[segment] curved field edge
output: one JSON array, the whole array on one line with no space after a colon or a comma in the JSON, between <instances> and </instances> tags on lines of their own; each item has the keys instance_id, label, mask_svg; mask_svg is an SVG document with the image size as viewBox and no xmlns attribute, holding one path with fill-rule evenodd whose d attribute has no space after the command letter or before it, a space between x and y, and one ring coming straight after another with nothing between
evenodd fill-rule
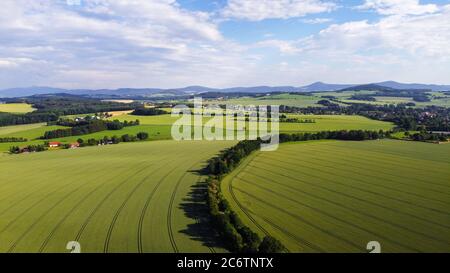
<instances>
[{"instance_id":1,"label":"curved field edge","mask_svg":"<svg viewBox=\"0 0 450 273\"><path fill-rule=\"evenodd\" d=\"M231 146L235 142L187 142L161 141L88 148L72 151L59 151L15 157L9 156L0 157L0 252L67 252L65 246L68 241L78 240L81 244L83 252L192 252L203 253L225 251L220 245L205 219L196 213L198 209L204 208L203 200L196 200L194 194L202 177L196 172L203 167L207 160L225 148Z\"/></svg>"},{"instance_id":2,"label":"curved field edge","mask_svg":"<svg viewBox=\"0 0 450 273\"><path fill-rule=\"evenodd\" d=\"M231 173L223 179L221 185L224 196L247 226L262 236L268 233L278 239L292 252L366 252L366 244L370 241L380 241L384 252L450 252L450 198L450 146L388 140L378 141L353 142L325 141L282 144L277 152L271 153L258 152L249 156Z\"/></svg>"}]
</instances>

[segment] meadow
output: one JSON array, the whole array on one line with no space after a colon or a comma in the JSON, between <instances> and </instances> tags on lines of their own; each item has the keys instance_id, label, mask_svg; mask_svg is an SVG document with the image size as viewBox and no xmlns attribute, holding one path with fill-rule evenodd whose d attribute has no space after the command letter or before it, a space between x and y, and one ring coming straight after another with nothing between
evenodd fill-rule
<instances>
[{"instance_id":1,"label":"meadow","mask_svg":"<svg viewBox=\"0 0 450 273\"><path fill-rule=\"evenodd\" d=\"M19 114L32 112L35 110L31 105L24 103L14 103L12 104L0 104L0 112L15 113L21 113Z\"/></svg>"},{"instance_id":2,"label":"meadow","mask_svg":"<svg viewBox=\"0 0 450 273\"><path fill-rule=\"evenodd\" d=\"M391 140L356 142L322 141L282 144L277 152L258 152L250 156L233 172L224 179L221 185L225 197L244 222L261 235L269 234L277 238L292 252L368 252L366 246L369 241L380 241L382 252L450 252L450 145L446 144L441 145Z\"/></svg>"},{"instance_id":3,"label":"meadow","mask_svg":"<svg viewBox=\"0 0 450 273\"><path fill-rule=\"evenodd\" d=\"M226 251L217 244L218 240L205 222L205 207L203 197L203 185L199 182L204 178L197 173L204 165L207 159L211 158L221 150L234 144L234 142L190 142L158 141L58 151L14 156L0 155L0 252L69 252L65 247L68 241L80 241L82 252L161 252L165 253L178 252L220 252Z\"/></svg>"},{"instance_id":4,"label":"meadow","mask_svg":"<svg viewBox=\"0 0 450 273\"><path fill-rule=\"evenodd\" d=\"M299 132L314 132L328 130L351 130L355 129L372 130L389 130L393 127L392 123L373 120L360 116L332 115L327 116L325 115L288 115L291 117L297 117L301 119L314 119L317 123L280 123L280 132L288 133ZM51 140L54 141L59 141L63 143L71 143L76 142L78 138L87 139L91 138L100 139L104 137L120 136L126 134L135 135L140 132L147 132L149 135L149 140L172 140L171 133L172 124L179 119L170 115L152 116L135 116L127 114L111 117L110 120L131 121L140 120L140 125L125 128L121 130L113 131L104 131L86 135L62 138ZM45 141L37 139L47 131L65 127L55 126L48 126L40 125L11 126L0 128L0 137L23 137L29 140L27 143L0 143L0 151L8 151L9 147L16 145L20 146L24 146L28 144L41 144ZM203 126L211 126L207 122L212 119L204 116L203 121ZM248 135L250 124L247 122L245 129ZM218 126L218 128L222 128L226 131L226 127Z\"/></svg>"},{"instance_id":5,"label":"meadow","mask_svg":"<svg viewBox=\"0 0 450 273\"><path fill-rule=\"evenodd\" d=\"M215 104L234 105L281 105L301 107L322 107L317 102L323 99L319 97L312 95L302 95L280 94L276 94L274 95L268 95L261 97L256 98L248 97L244 97L235 99L219 100L215 100L207 101L207 103Z\"/></svg>"}]
</instances>

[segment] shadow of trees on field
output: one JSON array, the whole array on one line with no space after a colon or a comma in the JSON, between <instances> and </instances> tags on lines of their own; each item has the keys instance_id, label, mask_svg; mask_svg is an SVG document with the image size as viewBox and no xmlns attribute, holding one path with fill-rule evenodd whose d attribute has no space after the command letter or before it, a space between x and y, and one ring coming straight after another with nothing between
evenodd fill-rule
<instances>
[{"instance_id":1,"label":"shadow of trees on field","mask_svg":"<svg viewBox=\"0 0 450 273\"><path fill-rule=\"evenodd\" d=\"M221 248L225 248L218 234L215 232L209 216L207 201L207 182L201 181L192 186L187 197L185 197L179 207L183 210L185 215L189 218L195 220L195 223L187 225L186 229L182 230L181 232L191 237L191 239L202 242L205 247L212 248L218 247ZM202 170L196 170L192 171L201 176Z\"/></svg>"}]
</instances>

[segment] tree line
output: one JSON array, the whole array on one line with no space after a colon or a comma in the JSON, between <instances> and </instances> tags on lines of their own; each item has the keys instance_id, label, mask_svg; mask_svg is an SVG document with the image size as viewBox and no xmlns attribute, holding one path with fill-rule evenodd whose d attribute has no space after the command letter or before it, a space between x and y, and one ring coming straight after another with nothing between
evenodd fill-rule
<instances>
[{"instance_id":1,"label":"tree line","mask_svg":"<svg viewBox=\"0 0 450 273\"><path fill-rule=\"evenodd\" d=\"M411 134L409 132L405 132L405 137L410 140L414 141L427 142L447 142L450 137L450 135L448 135L441 133L432 133L424 131L420 132Z\"/></svg>"},{"instance_id":2,"label":"tree line","mask_svg":"<svg viewBox=\"0 0 450 273\"><path fill-rule=\"evenodd\" d=\"M450 131L450 108L435 106L429 106L422 108L413 108L409 107L405 104L393 105L375 105L355 103L346 103L346 106L337 105L325 107L312 107L302 108L282 105L280 108L280 112L289 113L306 114L323 115L335 115L339 114L352 115L360 115L371 119L383 121L392 122L400 129L416 131L416 130L439 131Z\"/></svg>"},{"instance_id":3,"label":"tree line","mask_svg":"<svg viewBox=\"0 0 450 273\"><path fill-rule=\"evenodd\" d=\"M234 212L221 192L220 182L223 176L234 170L244 158L260 148L264 141L259 139L255 140L245 140L230 148L223 151L216 157L209 160L204 172L210 176L207 180L208 188L208 202L209 212L213 223L231 251L249 253L273 253L282 252L286 249L281 242L271 236L267 236L262 239L254 232L243 224L238 215ZM280 134L280 142L306 141L324 139L349 140L358 141L380 139L390 136L390 132L376 131L350 130L352 131L326 131L315 133Z\"/></svg>"},{"instance_id":4,"label":"tree line","mask_svg":"<svg viewBox=\"0 0 450 273\"><path fill-rule=\"evenodd\" d=\"M47 149L49 148L45 145L40 144L36 145L29 145L23 148L17 147L19 146L14 146L10 147L9 152L12 154L18 154L28 152L41 152L49 150Z\"/></svg>"},{"instance_id":5,"label":"tree line","mask_svg":"<svg viewBox=\"0 0 450 273\"><path fill-rule=\"evenodd\" d=\"M170 114L166 111L161 109L153 108L137 108L131 113L132 115L143 116L152 116Z\"/></svg>"},{"instance_id":6,"label":"tree line","mask_svg":"<svg viewBox=\"0 0 450 273\"><path fill-rule=\"evenodd\" d=\"M32 112L33 113L22 114L0 113L0 126L20 125L37 123L50 122L58 120L58 115L54 113Z\"/></svg>"},{"instance_id":7,"label":"tree line","mask_svg":"<svg viewBox=\"0 0 450 273\"><path fill-rule=\"evenodd\" d=\"M74 124L66 122L60 124L73 125L73 127L64 129L59 129L45 132L42 139L51 139L60 138L90 134L107 130L120 130L126 127L132 126L136 126L140 124L139 120L133 121L128 121L120 122L119 120L109 121L97 120L93 120L87 123L83 121Z\"/></svg>"},{"instance_id":8,"label":"tree line","mask_svg":"<svg viewBox=\"0 0 450 273\"><path fill-rule=\"evenodd\" d=\"M27 142L28 140L28 139L21 137L2 137L4 138L0 138L0 143L5 143L22 142Z\"/></svg>"},{"instance_id":9,"label":"tree line","mask_svg":"<svg viewBox=\"0 0 450 273\"><path fill-rule=\"evenodd\" d=\"M100 100L65 94L55 94L53 95L39 95L16 99L5 99L7 103L26 103L30 104L37 110L33 112L24 114L0 113L0 126L16 125L37 123L46 122L54 122L58 120L60 116L69 115L94 113L103 112L118 111L131 110L140 106L136 103L130 104L126 104L115 102L105 102Z\"/></svg>"},{"instance_id":10,"label":"tree line","mask_svg":"<svg viewBox=\"0 0 450 273\"><path fill-rule=\"evenodd\" d=\"M208 185L208 202L209 212L213 223L229 249L234 252L245 253L274 253L283 252L285 248L280 241L272 237L267 236L262 239L254 232L249 228L244 225L236 213L231 208L227 200L223 197L220 187L220 181L224 174L231 172L240 162L244 158L249 155L254 151L260 148L262 142L259 138L258 140L247 140L239 142L238 144L224 151L217 157L210 160L204 171L210 176L206 181Z\"/></svg>"},{"instance_id":11,"label":"tree line","mask_svg":"<svg viewBox=\"0 0 450 273\"><path fill-rule=\"evenodd\" d=\"M79 143L80 147L95 146L102 145L107 145L118 144L122 142L134 142L147 140L149 138L149 134L146 132L140 132L135 135L125 134L121 136L111 136L113 137L105 136L105 137L101 139L97 139L91 138L87 140L79 139L76 141Z\"/></svg>"}]
</instances>

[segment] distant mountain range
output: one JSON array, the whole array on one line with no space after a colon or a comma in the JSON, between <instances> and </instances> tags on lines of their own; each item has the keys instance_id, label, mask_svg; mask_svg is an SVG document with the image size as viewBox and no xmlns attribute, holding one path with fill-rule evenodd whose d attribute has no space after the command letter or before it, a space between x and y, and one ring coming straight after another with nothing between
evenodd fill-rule
<instances>
[{"instance_id":1,"label":"distant mountain range","mask_svg":"<svg viewBox=\"0 0 450 273\"><path fill-rule=\"evenodd\" d=\"M309 85L300 87L288 86L265 86L243 87L236 87L220 89L201 86L191 86L182 88L170 89L148 88L128 88L91 90L93 89L66 89L46 87L37 87L15 88L0 90L0 97L22 97L34 95L63 93L75 95L104 96L117 96L121 97L142 96L152 96L160 94L171 95L178 96L176 95L196 94L210 92L235 93L259 93L282 92L305 92L320 91L318 92L345 90L360 86L381 86L386 88L399 89L426 89L436 91L450 91L450 85L420 84L409 84L392 81L374 83L365 85L351 84L329 84L321 82L317 82Z\"/></svg>"}]
</instances>

